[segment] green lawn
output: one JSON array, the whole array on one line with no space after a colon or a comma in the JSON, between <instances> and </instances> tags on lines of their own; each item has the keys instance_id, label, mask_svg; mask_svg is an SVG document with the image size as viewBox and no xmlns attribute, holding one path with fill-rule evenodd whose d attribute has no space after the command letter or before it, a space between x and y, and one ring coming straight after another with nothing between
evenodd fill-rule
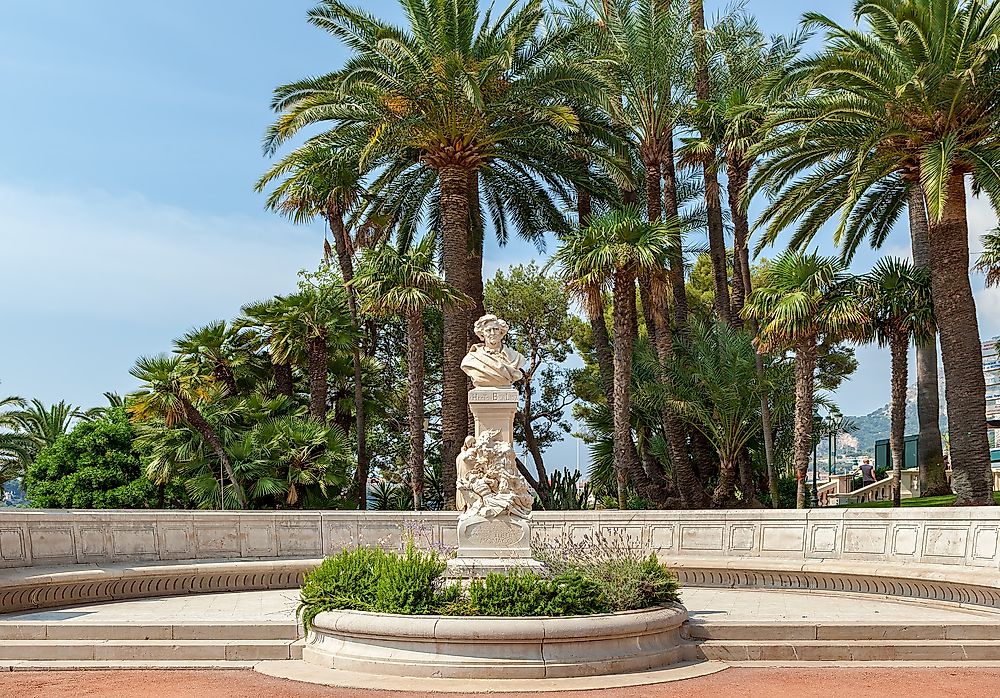
<instances>
[{"instance_id":1,"label":"green lawn","mask_svg":"<svg viewBox=\"0 0 1000 698\"><path fill-rule=\"evenodd\" d=\"M927 497L907 499L900 500L903 507L931 507L952 506L956 498L953 494L948 496ZM850 508L886 508L891 507L891 501L884 501L848 504L840 506ZM994 501L1000 506L1000 492L994 492Z\"/></svg>"}]
</instances>

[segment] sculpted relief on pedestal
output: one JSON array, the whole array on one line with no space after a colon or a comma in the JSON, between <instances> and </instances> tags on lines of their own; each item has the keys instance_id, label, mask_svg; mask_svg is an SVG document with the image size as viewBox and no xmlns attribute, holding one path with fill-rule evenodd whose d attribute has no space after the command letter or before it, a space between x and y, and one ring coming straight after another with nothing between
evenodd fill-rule
<instances>
[{"instance_id":1,"label":"sculpted relief on pedestal","mask_svg":"<svg viewBox=\"0 0 1000 698\"><path fill-rule=\"evenodd\" d=\"M458 476L457 485L460 509L465 509L463 516L491 519L507 515L521 519L530 519L533 498L523 477L517 470L511 445L504 441L495 440L500 432L493 430L483 432L477 437L468 437L457 463Z\"/></svg>"}]
</instances>

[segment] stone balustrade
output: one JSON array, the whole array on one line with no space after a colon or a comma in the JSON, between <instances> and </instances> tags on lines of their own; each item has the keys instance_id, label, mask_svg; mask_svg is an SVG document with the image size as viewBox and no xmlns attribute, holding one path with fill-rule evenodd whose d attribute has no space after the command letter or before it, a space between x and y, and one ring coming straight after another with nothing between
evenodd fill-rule
<instances>
[{"instance_id":1,"label":"stone balustrade","mask_svg":"<svg viewBox=\"0 0 1000 698\"><path fill-rule=\"evenodd\" d=\"M682 582L701 585L832 589L913 596L991 605L1000 603L1000 508L832 509L804 510L652 511L615 511L535 512L534 535L549 540L564 536L575 542L599 531L609 536L624 534L656 553L677 570ZM455 512L361 512L339 511L262 512L118 511L51 511L18 509L0 512L0 568L0 597L15 586L49 586L71 574L85 596L79 570L116 570L115 574L140 575L146 581L167 568L187 579L200 566L227 566L225 588L240 588L240 569L268 567L267 561L300 561L299 573L319 559L355 544L397 547L408 529L426 546L453 547L456 543ZM300 574L281 573L266 581L253 582L251 589L280 584L294 586ZM175 580L173 589L184 592L211 591L214 582L184 585ZM148 584L135 594L171 593ZM105 595L121 597L124 581ZM33 605L54 605L35 594Z\"/></svg>"}]
</instances>

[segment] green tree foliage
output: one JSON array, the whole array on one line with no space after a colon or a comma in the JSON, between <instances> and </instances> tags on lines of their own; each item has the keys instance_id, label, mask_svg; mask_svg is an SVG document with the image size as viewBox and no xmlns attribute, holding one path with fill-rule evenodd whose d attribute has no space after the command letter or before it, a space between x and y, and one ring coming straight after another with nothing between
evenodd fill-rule
<instances>
[{"instance_id":1,"label":"green tree foliage","mask_svg":"<svg viewBox=\"0 0 1000 698\"><path fill-rule=\"evenodd\" d=\"M763 214L767 241L793 225L792 247L804 247L829 219L837 219L833 240L844 245L847 256L865 238L880 247L906 204L926 205L930 272L945 375L954 487L960 504L992 505L992 478L986 457L985 386L981 364L979 328L969 274L966 175L972 175L975 189L988 195L995 207L1000 199L1000 151L996 139L1000 101L1000 51L996 50L1000 27L1000 2L989 0L874 0L855 3L856 27L843 27L822 14L807 13L806 25L826 33L824 49L790 73L804 85L804 94L771 116L771 135L760 148L766 155L752 188L770 188L779 194ZM911 199L911 189L922 190Z\"/></svg>"},{"instance_id":2,"label":"green tree foliage","mask_svg":"<svg viewBox=\"0 0 1000 698\"><path fill-rule=\"evenodd\" d=\"M186 506L184 491L174 483L165 483L161 489L145 475L141 456L134 444L134 430L122 408L111 408L100 418L79 423L67 434L60 437L52 444L43 448L28 469L25 478L25 486L30 503L39 508L122 509Z\"/></svg>"},{"instance_id":3,"label":"green tree foliage","mask_svg":"<svg viewBox=\"0 0 1000 698\"><path fill-rule=\"evenodd\" d=\"M550 508L551 476L544 463L544 450L570 433L570 425L565 418L565 411L577 400L573 390L579 371L564 366L572 351L572 337L582 322L570 312L568 292L559 280L545 275L536 264L514 266L506 271L501 270L486 284L485 295L487 307L510 324L510 331L505 341L527 359L523 370L525 377L517 386L521 393L520 409L515 417L515 438L524 444L531 457L533 468L522 467L522 471L546 508Z\"/></svg>"}]
</instances>

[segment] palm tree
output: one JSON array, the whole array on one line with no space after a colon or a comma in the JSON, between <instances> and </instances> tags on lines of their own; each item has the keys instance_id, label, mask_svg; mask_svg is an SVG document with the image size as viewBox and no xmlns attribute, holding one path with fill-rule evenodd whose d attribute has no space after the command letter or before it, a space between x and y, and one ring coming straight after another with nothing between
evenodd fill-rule
<instances>
[{"instance_id":1,"label":"palm tree","mask_svg":"<svg viewBox=\"0 0 1000 698\"><path fill-rule=\"evenodd\" d=\"M692 324L681 359L670 366L671 379L667 394L667 402L705 436L715 449L720 461L720 474L712 499L713 507L725 506L731 502L736 478L738 461L745 448L758 433L761 384L754 361L755 351L752 338L748 333L720 322L709 324L699 321ZM749 472L746 468L743 496L744 501L752 501L755 494L750 482Z\"/></svg>"},{"instance_id":2,"label":"palm tree","mask_svg":"<svg viewBox=\"0 0 1000 698\"><path fill-rule=\"evenodd\" d=\"M278 313L284 317L283 322L288 332L305 346L309 391L309 412L312 419L322 424L326 423L329 397L328 366L331 350L345 352L357 344L344 296L344 289L333 285L304 284L298 293L278 298ZM295 343L287 343L288 351L281 354L278 359L285 361L289 359Z\"/></svg>"},{"instance_id":3,"label":"palm tree","mask_svg":"<svg viewBox=\"0 0 1000 698\"><path fill-rule=\"evenodd\" d=\"M248 339L251 346L257 351L267 350L269 356L277 393L290 398L295 394L293 365L298 364L305 364L304 349L289 322L289 316L283 309L283 297L276 296L272 299L248 304L242 308L243 317L235 321L236 327L249 335Z\"/></svg>"},{"instance_id":4,"label":"palm tree","mask_svg":"<svg viewBox=\"0 0 1000 698\"><path fill-rule=\"evenodd\" d=\"M263 475L255 478L251 493L256 498L278 495L283 497L285 505L289 507L302 506L302 495L305 488L316 486L325 498L328 487L345 485L348 480L346 473L353 460L350 443L342 431L337 426L325 426L291 415L286 415L265 420L256 425L246 436L243 448L250 458L251 462Z\"/></svg>"},{"instance_id":5,"label":"palm tree","mask_svg":"<svg viewBox=\"0 0 1000 698\"><path fill-rule=\"evenodd\" d=\"M709 251L712 263L715 312L721 320L728 323L732 318L729 293L727 254L724 234L720 185L718 179L719 159L714 147L700 150L698 161L701 166L704 178L704 193L708 219L708 233ZM693 52L695 76L695 96L701 102L709 102L711 98L708 46L703 0L690 0L690 10L693 39Z\"/></svg>"},{"instance_id":6,"label":"palm tree","mask_svg":"<svg viewBox=\"0 0 1000 698\"><path fill-rule=\"evenodd\" d=\"M20 462L25 465L32 463L40 450L53 444L62 436L69 432L75 420L87 419L87 414L71 404L61 401L48 406L36 399L25 402L19 398L8 398L5 404L19 408L5 413L5 425L24 439L14 439L14 443L21 442L24 449L26 458Z\"/></svg>"},{"instance_id":7,"label":"palm tree","mask_svg":"<svg viewBox=\"0 0 1000 698\"><path fill-rule=\"evenodd\" d=\"M609 212L593 220L590 225L580 229L565 238L556 255L556 260L567 276L595 284L610 280L613 291L613 380L614 454L619 508L626 508L626 483L630 479L641 495L653 502L662 497L655 491L655 484L636 457L631 427L631 390L636 304L636 282L639 274L658 267L677 244L678 229L663 222L645 222L634 208Z\"/></svg>"},{"instance_id":8,"label":"palm tree","mask_svg":"<svg viewBox=\"0 0 1000 698\"><path fill-rule=\"evenodd\" d=\"M479 178L492 177L498 184L486 192L495 204L493 220L501 237L511 224L497 213L507 210L500 202L512 191L536 193L534 197L521 197L514 225L537 220L545 186L558 188L560 181L589 177L583 148L572 136L586 129L586 114L573 108L579 97L595 98L601 91L601 74L586 62L569 63L557 59L567 40L565 32L540 33L546 18L542 0L513 3L497 15L481 16L478 0L406 0L402 4L410 26L398 28L336 0L327 0L309 13L309 21L346 43L353 52L343 70L277 88L272 106L282 114L267 135L266 147L272 151L307 126L322 125L329 129L316 139L357 159L359 171L382 171L370 189L394 188L401 197L417 198L432 186L439 206L444 275L449 284L473 297L482 280L467 273L471 262L476 269L477 240L470 240L470 222L477 213ZM442 446L446 482L454 480L454 463L467 428L467 379L458 367L468 347L469 311L453 304L445 308L445 337ZM449 486L448 505L454 506L454 489Z\"/></svg>"},{"instance_id":9,"label":"palm tree","mask_svg":"<svg viewBox=\"0 0 1000 698\"><path fill-rule=\"evenodd\" d=\"M32 461L36 448L28 435L20 432L21 423L16 415L24 410L27 404L24 399L14 396L10 396L0 400L0 449L0 490L4 483L22 477L25 471Z\"/></svg>"},{"instance_id":10,"label":"palm tree","mask_svg":"<svg viewBox=\"0 0 1000 698\"><path fill-rule=\"evenodd\" d=\"M359 293L362 308L376 316L397 315L405 317L407 333L407 397L410 438L410 455L409 462L414 511L423 508L424 456L424 371L425 355L424 310L430 307L440 308L450 304L458 305L469 304L471 299L451 287L436 272L434 261L436 242L434 236L428 235L408 249L399 249L390 245L384 245L366 252L360 262L358 273L351 285Z\"/></svg>"},{"instance_id":11,"label":"palm tree","mask_svg":"<svg viewBox=\"0 0 1000 698\"><path fill-rule=\"evenodd\" d=\"M758 345L764 352L793 350L795 354L795 370L794 465L798 483L797 508L806 508L806 481L811 447L815 372L819 342L826 338L852 337L858 335L864 322L864 317L853 297L845 289L849 279L843 262L834 258L790 250L766 266L761 275L760 284L750 296L744 309L744 317L760 323Z\"/></svg>"},{"instance_id":12,"label":"palm tree","mask_svg":"<svg viewBox=\"0 0 1000 698\"><path fill-rule=\"evenodd\" d=\"M211 373L220 385L224 386L227 395L234 396L240 394L235 370L245 361L247 354L245 347L239 346L241 338L238 332L223 320L211 322L203 326L191 330L175 342L175 353L185 358L189 364Z\"/></svg>"},{"instance_id":13,"label":"palm tree","mask_svg":"<svg viewBox=\"0 0 1000 698\"><path fill-rule=\"evenodd\" d=\"M195 404L206 398L217 397L219 392L213 379L193 371L178 357L140 357L129 373L145 385L131 397L129 409L135 420L144 421L157 417L162 419L168 428L183 422L197 432L211 449L232 486L233 496L241 509L246 509L248 504L243 488L236 476L231 459L223 446L220 436Z\"/></svg>"},{"instance_id":14,"label":"palm tree","mask_svg":"<svg viewBox=\"0 0 1000 698\"><path fill-rule=\"evenodd\" d=\"M983 248L974 267L975 271L985 275L985 282L987 287L995 287L1000 286L1000 227L981 237Z\"/></svg>"},{"instance_id":15,"label":"palm tree","mask_svg":"<svg viewBox=\"0 0 1000 698\"><path fill-rule=\"evenodd\" d=\"M570 23L579 29L579 40L591 55L599 55L608 80L616 89L606 95L602 103L613 119L628 131L630 142L642 167L646 213L649 221L679 218L679 205L674 157L674 129L686 101L691 69L691 38L688 10L683 3L666 3L661 0L612 0L599 3L588 1L584 4L593 6L593 19L589 11L579 10L570 16ZM684 283L683 258L680 247L675 247L670 257L670 277L676 325L681 328L686 324L688 312ZM649 331L654 332L659 328L651 326Z\"/></svg>"},{"instance_id":16,"label":"palm tree","mask_svg":"<svg viewBox=\"0 0 1000 698\"><path fill-rule=\"evenodd\" d=\"M809 239L827 219L840 215L835 237L839 242L853 228L855 240L870 236L878 242L886 236L907 198L908 188L900 182L919 182L927 203L931 281L945 371L948 417L953 435L951 447L954 487L961 505L993 504L985 420L985 386L980 359L980 336L970 281L965 177L972 173L977 188L995 198L1000 195L1000 151L996 138L1000 100L1000 55L995 46L1000 27L1000 0L870 0L856 4L855 16L869 31L842 28L824 15L806 14L807 24L827 31L827 49L794 71L811 90L775 116L767 164L759 169L756 184L782 190L780 197L765 213L769 237L798 220L793 245ZM805 171L809 173L787 187L789 180Z\"/></svg>"},{"instance_id":17,"label":"palm tree","mask_svg":"<svg viewBox=\"0 0 1000 698\"><path fill-rule=\"evenodd\" d=\"M318 216L325 219L332 235L341 277L349 285L354 275L354 244L345 218L361 204L363 195L362 176L355 161L336 156L331 148L318 143L310 143L293 151L273 166L257 183L256 191L263 191L275 181L283 178L273 189L267 199L268 208L281 213L297 223L308 221ZM359 470L367 473L368 467L366 421L362 380L362 348L360 340L351 350L354 373L354 410ZM352 322L356 331L360 328L356 295L353 290L348 290L348 300ZM324 237L325 261L330 257L329 247Z\"/></svg>"},{"instance_id":18,"label":"palm tree","mask_svg":"<svg viewBox=\"0 0 1000 698\"><path fill-rule=\"evenodd\" d=\"M871 272L859 281L856 293L870 324L868 330L881 346L888 346L891 354L891 418L890 441L893 468L892 496L893 506L900 506L900 482L904 451L905 413L908 375L907 356L911 339L924 340L929 336L933 336L934 314L931 298L929 276L925 270L916 268L907 261L894 258L887 258L880 261Z\"/></svg>"}]
</instances>

